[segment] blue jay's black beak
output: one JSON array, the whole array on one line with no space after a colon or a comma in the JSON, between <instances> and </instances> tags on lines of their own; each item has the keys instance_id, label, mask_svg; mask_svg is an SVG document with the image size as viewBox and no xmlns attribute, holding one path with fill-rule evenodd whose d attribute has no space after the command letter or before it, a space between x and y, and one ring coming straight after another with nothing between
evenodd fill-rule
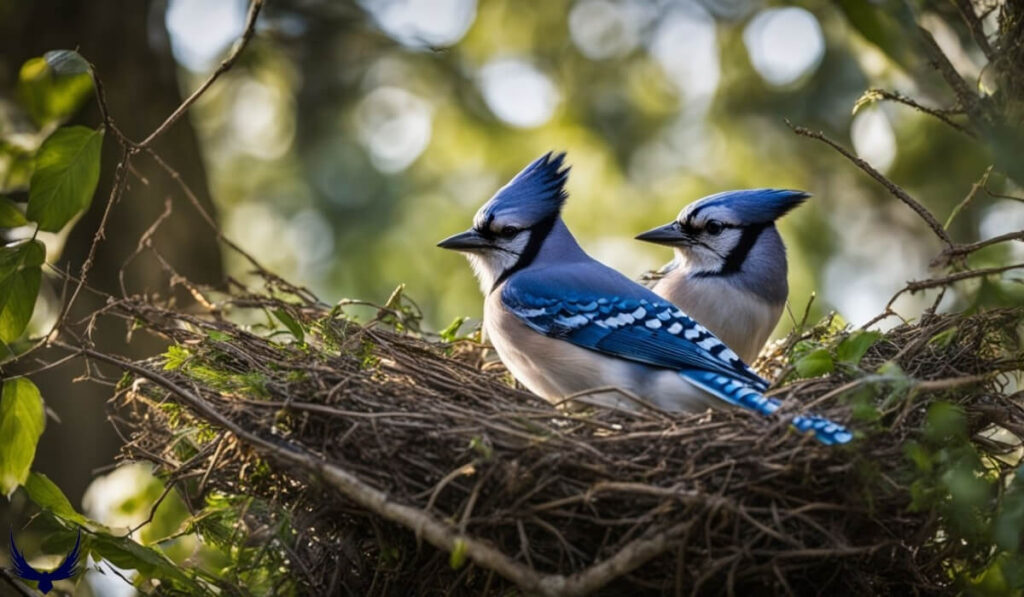
<instances>
[{"instance_id":1,"label":"blue jay's black beak","mask_svg":"<svg viewBox=\"0 0 1024 597\"><path fill-rule=\"evenodd\" d=\"M676 222L671 222L667 224L642 233L636 236L635 239L652 243L672 246L682 244L686 244L686 236L681 233L676 226Z\"/></svg>"},{"instance_id":2,"label":"blue jay's black beak","mask_svg":"<svg viewBox=\"0 0 1024 597\"><path fill-rule=\"evenodd\" d=\"M491 242L474 229L471 229L446 238L436 245L441 248L458 251L470 252L482 249L491 248Z\"/></svg>"}]
</instances>

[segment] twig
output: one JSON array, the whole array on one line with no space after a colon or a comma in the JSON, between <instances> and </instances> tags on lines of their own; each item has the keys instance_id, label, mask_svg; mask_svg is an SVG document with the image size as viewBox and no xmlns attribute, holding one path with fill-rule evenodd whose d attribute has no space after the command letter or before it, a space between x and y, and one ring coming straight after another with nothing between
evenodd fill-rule
<instances>
[{"instance_id":1,"label":"twig","mask_svg":"<svg viewBox=\"0 0 1024 597\"><path fill-rule=\"evenodd\" d=\"M89 272L94 262L98 246L105 237L105 228L112 208L120 199L124 191L127 178L126 174L130 159L130 152L126 147L122 152L121 158L115 170L113 184L99 224L94 235L88 254L80 269L79 278L70 297L65 303L59 315L56 320L48 337L56 337L70 311L87 280Z\"/></svg>"},{"instance_id":2,"label":"twig","mask_svg":"<svg viewBox=\"0 0 1024 597\"><path fill-rule=\"evenodd\" d=\"M944 250L932 263L933 266L944 265L956 258L965 256L992 245L1015 240L1020 241L1024 241L1024 230L1006 233L995 237L971 243L961 244L957 244Z\"/></svg>"},{"instance_id":3,"label":"twig","mask_svg":"<svg viewBox=\"0 0 1024 597\"><path fill-rule=\"evenodd\" d=\"M938 45L931 33L925 28L917 26L918 35L933 67L937 70L953 91L957 98L959 104L963 106L971 119L975 121L978 117L978 95L972 92L968 84L959 74Z\"/></svg>"},{"instance_id":4,"label":"twig","mask_svg":"<svg viewBox=\"0 0 1024 597\"><path fill-rule=\"evenodd\" d=\"M986 57L991 62L995 60L997 56L988 39L984 31L984 27L974 10L974 6L970 0L954 0L962 17L967 25L973 39Z\"/></svg>"},{"instance_id":5,"label":"twig","mask_svg":"<svg viewBox=\"0 0 1024 597\"><path fill-rule=\"evenodd\" d=\"M912 294L921 290L945 286L962 280L998 274L1011 270L1024 268L1024 263L1019 263L1006 266L979 269L960 272L946 276L917 281L911 281L891 298L886 308L889 309L899 296L908 292Z\"/></svg>"},{"instance_id":6,"label":"twig","mask_svg":"<svg viewBox=\"0 0 1024 597\"><path fill-rule=\"evenodd\" d=\"M954 244L951 238L934 216L920 203L912 197L903 189L891 181L866 162L820 132L815 132L801 126L793 125L787 118L786 123L796 134L821 141L833 148L885 187L897 198L914 210L927 224L945 245L950 246Z\"/></svg>"},{"instance_id":7,"label":"twig","mask_svg":"<svg viewBox=\"0 0 1024 597\"><path fill-rule=\"evenodd\" d=\"M960 112L957 110L931 108L923 105L912 99L898 92L889 91L877 88L867 90L864 97L873 96L879 99L887 100L902 104L913 108L918 111L934 117L958 131L973 138L977 136L975 132L952 120L948 115Z\"/></svg>"},{"instance_id":8,"label":"twig","mask_svg":"<svg viewBox=\"0 0 1024 597\"><path fill-rule=\"evenodd\" d=\"M137 149L144 149L149 147L152 143L175 123L206 91L218 78L231 68L254 35L257 18L263 6L264 0L251 0L248 11L246 21L242 35L235 43L231 53L225 58L214 72L187 98L182 102L174 112L170 115L147 137L141 142L137 144Z\"/></svg>"},{"instance_id":9,"label":"twig","mask_svg":"<svg viewBox=\"0 0 1024 597\"><path fill-rule=\"evenodd\" d=\"M973 184L971 189L964 199L953 208L944 225L944 229L948 230L954 219L967 205L976 195L979 189L985 188L989 177L992 171L992 166L988 166L978 181Z\"/></svg>"}]
</instances>

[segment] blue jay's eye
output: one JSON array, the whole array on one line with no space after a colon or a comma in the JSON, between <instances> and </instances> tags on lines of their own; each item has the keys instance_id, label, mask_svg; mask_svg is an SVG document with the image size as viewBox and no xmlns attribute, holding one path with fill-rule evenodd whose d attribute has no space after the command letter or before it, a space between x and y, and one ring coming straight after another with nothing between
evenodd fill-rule
<instances>
[{"instance_id":1,"label":"blue jay's eye","mask_svg":"<svg viewBox=\"0 0 1024 597\"><path fill-rule=\"evenodd\" d=\"M520 229L513 226L504 226L500 232L500 236L507 238L511 238L515 236L519 233Z\"/></svg>"},{"instance_id":2,"label":"blue jay's eye","mask_svg":"<svg viewBox=\"0 0 1024 597\"><path fill-rule=\"evenodd\" d=\"M705 231L709 234L715 236L719 234L723 231L724 227L722 223L716 220L709 220L705 225Z\"/></svg>"}]
</instances>

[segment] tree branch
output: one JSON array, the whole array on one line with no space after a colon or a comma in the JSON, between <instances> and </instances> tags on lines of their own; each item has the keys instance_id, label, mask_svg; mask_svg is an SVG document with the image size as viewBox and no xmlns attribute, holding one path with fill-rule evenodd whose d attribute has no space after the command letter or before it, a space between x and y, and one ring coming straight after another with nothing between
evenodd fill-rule
<instances>
[{"instance_id":1,"label":"tree branch","mask_svg":"<svg viewBox=\"0 0 1024 597\"><path fill-rule=\"evenodd\" d=\"M984 27L974 10L974 6L970 0L955 0L955 3L971 34L972 38L990 62L996 60L996 54L984 32Z\"/></svg>"},{"instance_id":2,"label":"tree branch","mask_svg":"<svg viewBox=\"0 0 1024 597\"><path fill-rule=\"evenodd\" d=\"M876 88L868 90L864 95L865 99L875 99L867 97L870 95L878 99L891 101L905 105L923 113L934 117L958 131L973 138L976 138L976 133L951 119L948 115L963 112L955 109L952 110L931 108L920 104L916 101L898 92L889 91Z\"/></svg>"},{"instance_id":3,"label":"tree branch","mask_svg":"<svg viewBox=\"0 0 1024 597\"><path fill-rule=\"evenodd\" d=\"M925 28L918 26L918 33L925 51L933 67L938 71L957 97L959 104L963 106L973 121L978 115L978 96L973 92L968 84L960 75L938 45L931 33Z\"/></svg>"},{"instance_id":4,"label":"tree branch","mask_svg":"<svg viewBox=\"0 0 1024 597\"><path fill-rule=\"evenodd\" d=\"M986 247L997 244L1010 241L1024 241L1024 230L1007 233L994 237L972 243L956 244L943 250L943 252L933 260L932 265L935 266L944 265L959 257L963 257Z\"/></svg>"},{"instance_id":5,"label":"tree branch","mask_svg":"<svg viewBox=\"0 0 1024 597\"><path fill-rule=\"evenodd\" d=\"M1019 263L1006 266L970 270L956 273L946 276L917 281L911 281L902 289L895 294L890 300L886 307L886 311L890 311L889 310L898 297L908 292L912 294L921 290L932 288L947 286L962 280L998 274L1008 271L1018 269L1024 269L1024 263Z\"/></svg>"},{"instance_id":6,"label":"tree branch","mask_svg":"<svg viewBox=\"0 0 1024 597\"><path fill-rule=\"evenodd\" d=\"M236 41L230 54L225 58L214 72L169 116L145 139L137 145L137 149L143 149L148 147L177 121L219 77L231 68L254 35L257 18L263 6L264 0L251 0L244 29L240 38Z\"/></svg>"},{"instance_id":7,"label":"tree branch","mask_svg":"<svg viewBox=\"0 0 1024 597\"><path fill-rule=\"evenodd\" d=\"M836 142L825 136L823 132L815 132L801 126L793 125L787 118L786 123L796 134L818 140L829 145L885 187L897 198L903 202L919 215L947 247L952 247L954 244L951 238L932 213L900 187L879 172L867 162L857 156Z\"/></svg>"}]
</instances>

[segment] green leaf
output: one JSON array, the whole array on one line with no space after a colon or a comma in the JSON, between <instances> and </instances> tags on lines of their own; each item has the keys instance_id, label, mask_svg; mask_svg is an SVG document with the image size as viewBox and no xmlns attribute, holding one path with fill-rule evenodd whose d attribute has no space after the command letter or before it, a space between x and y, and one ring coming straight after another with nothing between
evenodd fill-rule
<instances>
[{"instance_id":1,"label":"green leaf","mask_svg":"<svg viewBox=\"0 0 1024 597\"><path fill-rule=\"evenodd\" d=\"M76 511L62 491L47 476L33 471L25 484L25 488L31 500L40 507L50 512L59 519L91 530L90 543L91 550L109 562L121 568L138 570L144 576L174 582L190 594L210 594L208 590L188 575L161 552L153 548L144 546L127 536L116 535L110 528L88 518Z\"/></svg>"},{"instance_id":2,"label":"green leaf","mask_svg":"<svg viewBox=\"0 0 1024 597\"><path fill-rule=\"evenodd\" d=\"M0 228L11 228L26 225L27 221L24 215L14 202L7 198L0 197Z\"/></svg>"},{"instance_id":3,"label":"green leaf","mask_svg":"<svg viewBox=\"0 0 1024 597\"><path fill-rule=\"evenodd\" d=\"M882 336L881 332L859 330L851 334L842 340L837 348L837 357L839 361L856 365L859 363L869 348L877 342Z\"/></svg>"},{"instance_id":4,"label":"green leaf","mask_svg":"<svg viewBox=\"0 0 1024 597\"><path fill-rule=\"evenodd\" d=\"M45 53L44 57L31 58L20 69L17 91L20 101L35 122L41 127L48 124L64 122L78 110L92 93L93 83L88 63L76 52L68 50L57 50Z\"/></svg>"},{"instance_id":5,"label":"green leaf","mask_svg":"<svg viewBox=\"0 0 1024 597\"><path fill-rule=\"evenodd\" d=\"M452 342L458 338L458 331L468 318L464 317L456 317L451 324L444 329L440 331L439 335L444 342Z\"/></svg>"},{"instance_id":6,"label":"green leaf","mask_svg":"<svg viewBox=\"0 0 1024 597\"><path fill-rule=\"evenodd\" d=\"M25 484L25 488L30 498L37 506L51 512L59 518L79 525L93 527L95 523L76 511L68 499L56 484L45 475L37 472L32 472Z\"/></svg>"},{"instance_id":7,"label":"green leaf","mask_svg":"<svg viewBox=\"0 0 1024 597\"><path fill-rule=\"evenodd\" d=\"M963 441L967 436L967 424L965 414L961 408L948 402L936 402L931 405L927 411L924 432L924 437L937 444L947 443L951 441Z\"/></svg>"},{"instance_id":8,"label":"green leaf","mask_svg":"<svg viewBox=\"0 0 1024 597\"><path fill-rule=\"evenodd\" d=\"M28 479L37 444L45 425L45 418L43 402L38 390L32 382L25 378L13 378L5 381L0 396L0 492L8 496Z\"/></svg>"},{"instance_id":9,"label":"green leaf","mask_svg":"<svg viewBox=\"0 0 1024 597\"><path fill-rule=\"evenodd\" d=\"M27 192L34 165L34 159L38 148L34 146L28 147L4 138L0 134L0 193L16 193Z\"/></svg>"},{"instance_id":10,"label":"green leaf","mask_svg":"<svg viewBox=\"0 0 1024 597\"><path fill-rule=\"evenodd\" d=\"M36 162L36 170L31 177L27 218L38 223L41 230L52 232L60 231L67 222L90 205L99 177L103 130L93 130L86 127L74 126L59 129L42 144Z\"/></svg>"},{"instance_id":11,"label":"green leaf","mask_svg":"<svg viewBox=\"0 0 1024 597\"><path fill-rule=\"evenodd\" d=\"M92 549L103 558L119 568L136 570L145 576L151 578L158 578L165 581L172 580L190 588L189 594L209 594L207 590L187 575L164 554L152 548L144 546L127 537L123 537L101 533L92 538Z\"/></svg>"},{"instance_id":12,"label":"green leaf","mask_svg":"<svg viewBox=\"0 0 1024 597\"><path fill-rule=\"evenodd\" d=\"M9 343L18 338L26 328L33 312L41 278L41 266L45 259L45 247L40 241L32 240L11 246L0 247L0 342Z\"/></svg>"},{"instance_id":13,"label":"green leaf","mask_svg":"<svg viewBox=\"0 0 1024 597\"><path fill-rule=\"evenodd\" d=\"M454 570L460 569L465 563L468 548L464 540L460 538L455 538L454 547L450 555L449 565Z\"/></svg>"},{"instance_id":14,"label":"green leaf","mask_svg":"<svg viewBox=\"0 0 1024 597\"><path fill-rule=\"evenodd\" d=\"M834 362L828 350L822 348L812 351L798 359L794 364L795 369L800 376L804 378L813 377L830 373L834 370Z\"/></svg>"},{"instance_id":15,"label":"green leaf","mask_svg":"<svg viewBox=\"0 0 1024 597\"><path fill-rule=\"evenodd\" d=\"M286 311L282 309L276 309L273 313L278 320L281 321L295 338L301 343L304 339L304 331L301 325Z\"/></svg>"},{"instance_id":16,"label":"green leaf","mask_svg":"<svg viewBox=\"0 0 1024 597\"><path fill-rule=\"evenodd\" d=\"M934 335L928 342L929 344L933 344L940 348L947 348L956 337L959 330L958 326L954 326Z\"/></svg>"}]
</instances>

